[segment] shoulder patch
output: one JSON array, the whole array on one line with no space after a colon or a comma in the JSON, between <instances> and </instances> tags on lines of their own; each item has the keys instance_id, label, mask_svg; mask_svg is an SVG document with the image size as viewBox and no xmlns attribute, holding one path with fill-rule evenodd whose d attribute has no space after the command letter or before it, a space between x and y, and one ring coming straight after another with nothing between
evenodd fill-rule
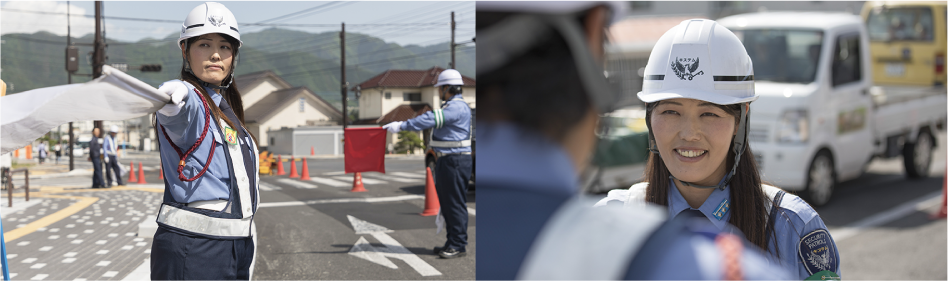
<instances>
[{"instance_id":1,"label":"shoulder patch","mask_svg":"<svg viewBox=\"0 0 948 281\"><path fill-rule=\"evenodd\" d=\"M834 272L838 271L839 262L837 259L837 249L833 240L825 229L817 229L801 237L798 247L799 257L810 275L823 271L830 271Z\"/></svg>"}]
</instances>

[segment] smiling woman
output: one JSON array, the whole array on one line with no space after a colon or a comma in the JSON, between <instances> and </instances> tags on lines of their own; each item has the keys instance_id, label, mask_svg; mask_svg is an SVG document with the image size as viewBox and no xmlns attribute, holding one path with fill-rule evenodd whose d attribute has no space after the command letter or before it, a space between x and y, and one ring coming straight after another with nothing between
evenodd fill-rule
<instances>
[{"instance_id":1,"label":"smiling woman","mask_svg":"<svg viewBox=\"0 0 948 281\"><path fill-rule=\"evenodd\" d=\"M644 72L643 91L637 95L646 105L646 124L649 128L651 154L646 165L645 182L633 186L628 190L614 190L598 204L604 205L611 201L643 201L665 207L670 217L696 216L723 230L730 224L740 230L749 243L767 251L772 263L787 267L801 279L811 277L838 278L840 273L838 249L819 215L799 197L762 183L754 156L747 140L750 103L758 98L754 87L755 71L751 60L738 37L712 20L685 20L664 34L655 45Z\"/></svg>"}]
</instances>

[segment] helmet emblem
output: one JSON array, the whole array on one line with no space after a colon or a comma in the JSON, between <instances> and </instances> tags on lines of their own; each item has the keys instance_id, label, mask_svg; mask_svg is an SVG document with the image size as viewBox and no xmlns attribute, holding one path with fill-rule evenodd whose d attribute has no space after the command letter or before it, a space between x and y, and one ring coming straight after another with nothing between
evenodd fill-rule
<instances>
[{"instance_id":1,"label":"helmet emblem","mask_svg":"<svg viewBox=\"0 0 948 281\"><path fill-rule=\"evenodd\" d=\"M211 24L217 27L219 27L224 24L223 19L223 17L219 15L214 15L216 16L210 16L208 19L210 23Z\"/></svg>"},{"instance_id":2,"label":"helmet emblem","mask_svg":"<svg viewBox=\"0 0 948 281\"><path fill-rule=\"evenodd\" d=\"M677 76L682 80L692 80L695 76L704 74L703 71L695 72L699 66L699 58L680 58L676 57L676 59L671 65L672 68Z\"/></svg>"}]
</instances>

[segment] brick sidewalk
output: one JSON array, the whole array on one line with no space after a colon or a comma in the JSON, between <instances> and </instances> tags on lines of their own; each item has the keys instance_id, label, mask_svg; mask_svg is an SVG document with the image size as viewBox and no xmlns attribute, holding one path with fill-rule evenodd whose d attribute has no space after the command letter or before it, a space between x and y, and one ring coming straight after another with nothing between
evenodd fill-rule
<instances>
[{"instance_id":1,"label":"brick sidewalk","mask_svg":"<svg viewBox=\"0 0 948 281\"><path fill-rule=\"evenodd\" d=\"M37 193L34 197L43 201L9 214L4 213L2 219L5 236L18 229L27 229L36 225L49 224L21 237L7 237L7 256L10 267L11 278L22 280L120 280L142 264L150 255L151 239L137 237L138 224L144 220L153 219L161 202L162 193L120 188L103 190L79 189ZM89 198L98 198L92 204L64 217L59 212ZM57 214L62 218L55 221ZM31 201L35 200L31 193Z\"/></svg>"}]
</instances>

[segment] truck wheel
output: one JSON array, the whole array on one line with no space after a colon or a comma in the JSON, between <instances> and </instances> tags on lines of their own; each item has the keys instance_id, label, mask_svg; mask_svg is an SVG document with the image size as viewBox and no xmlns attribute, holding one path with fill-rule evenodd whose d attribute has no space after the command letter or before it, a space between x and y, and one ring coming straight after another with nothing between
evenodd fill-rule
<instances>
[{"instance_id":1,"label":"truck wheel","mask_svg":"<svg viewBox=\"0 0 948 281\"><path fill-rule=\"evenodd\" d=\"M920 131L915 143L905 143L903 150L903 162L905 169L907 178L920 178L928 176L931 162L931 157L933 145L931 134L926 130Z\"/></svg>"},{"instance_id":2,"label":"truck wheel","mask_svg":"<svg viewBox=\"0 0 948 281\"><path fill-rule=\"evenodd\" d=\"M824 206L830 199L836 183L836 175L833 166L833 161L828 152L824 150L818 153L811 162L807 174L807 184L805 192L805 198L812 206Z\"/></svg>"}]
</instances>

